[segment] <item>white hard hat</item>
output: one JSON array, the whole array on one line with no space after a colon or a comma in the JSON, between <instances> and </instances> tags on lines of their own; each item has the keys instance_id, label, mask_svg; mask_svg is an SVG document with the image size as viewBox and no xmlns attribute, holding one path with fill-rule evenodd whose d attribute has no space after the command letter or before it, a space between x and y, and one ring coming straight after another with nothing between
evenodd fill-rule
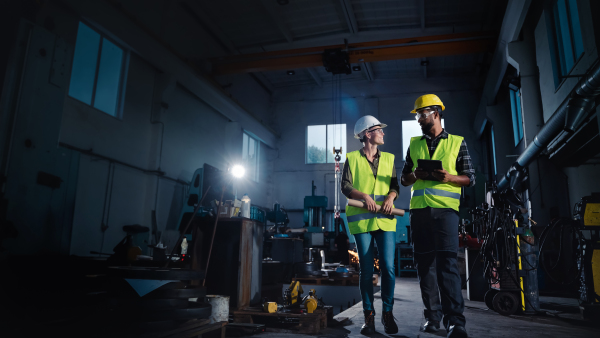
<instances>
[{"instance_id":1,"label":"white hard hat","mask_svg":"<svg viewBox=\"0 0 600 338\"><path fill-rule=\"evenodd\" d=\"M354 129L354 136L356 139L360 139L359 134L364 131L374 126L379 126L383 128L387 127L387 125L382 123L380 123L378 119L370 115L368 115L361 117L356 123Z\"/></svg>"}]
</instances>

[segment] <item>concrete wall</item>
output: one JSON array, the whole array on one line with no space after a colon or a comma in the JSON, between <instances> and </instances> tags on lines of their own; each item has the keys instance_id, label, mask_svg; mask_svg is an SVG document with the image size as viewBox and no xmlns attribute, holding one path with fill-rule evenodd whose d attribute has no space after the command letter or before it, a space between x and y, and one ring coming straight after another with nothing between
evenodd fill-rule
<instances>
[{"instance_id":1,"label":"concrete wall","mask_svg":"<svg viewBox=\"0 0 600 338\"><path fill-rule=\"evenodd\" d=\"M54 125L45 125L48 135L56 135L48 144L52 145L60 142L68 146L92 151L93 153L131 166L112 163L109 160L83 154L77 160L68 162L63 176L64 186L74 191L73 205L50 211L59 215L73 213L72 228L69 227L66 243L59 244L68 248L65 253L88 256L90 251L112 252L112 249L125 236L122 225L138 224L152 227L151 211L156 210L158 230L175 229L186 191L185 181L190 181L194 171L206 163L225 171L228 164L241 161L242 131L247 130L273 145L274 134L264 126L269 118L270 94L246 75L231 80L237 85L229 98L216 83L202 78L185 78L182 84L177 76L182 75L168 72L168 67L152 58L157 56L143 53L144 48L158 50L154 45L143 47L143 36L133 42L141 44L130 52L122 118L115 118L65 95L63 87L54 98L61 103L55 106L61 116ZM61 40L72 53L75 43L79 15L54 6L52 2L46 5L38 17L41 24L50 17L56 24L52 32L45 33L51 46ZM273 150L261 143L259 182L243 181L236 186L241 194L248 193L256 205L267 205L271 199ZM26 89L33 95L41 90L50 92L57 85L48 82L48 69L32 78L38 79ZM110 36L123 43L125 50L132 46L126 42L136 30L113 30ZM28 230L22 233L44 233L36 229L44 224L15 224ZM110 13L108 9L93 14L99 26ZM24 218L24 213L31 212L31 208L14 209L11 215L16 219ZM64 149L46 156L64 156L72 154ZM70 72L70 56L65 67L67 84ZM78 171L68 170L68 163L78 163ZM214 86L198 95L200 86ZM31 114L45 114L41 105ZM70 3L72 9L90 10L89 8L78 8L78 3ZM152 174L152 171L164 171L164 178ZM57 253L59 245L46 245ZM123 16L114 19L126 26ZM35 187L35 179L26 183ZM40 211L49 209L41 204ZM11 253L19 253L19 246ZM48 55L54 55L48 46ZM21 251L27 252L28 248L23 246Z\"/></svg>"},{"instance_id":2,"label":"concrete wall","mask_svg":"<svg viewBox=\"0 0 600 338\"><path fill-rule=\"evenodd\" d=\"M368 81L342 82L342 117L335 122L347 124L347 152L358 150L362 146L353 136L354 123L363 115L373 115L388 126L385 130L384 143L379 149L396 155L395 165L399 176L404 164L403 151L408 145L402 144L402 121L415 119L411 113L416 97L429 93L436 93L446 105L444 118L447 132L464 136L475 166L479 164L482 147L474 136L471 125L479 98L476 81L470 77L419 79L411 81ZM303 197L311 194L311 180L315 181L317 195L326 195L330 202L330 208L333 208L333 164L305 164L305 145L306 129L307 125L332 124L333 120L331 97L331 83L325 83L322 88L316 87L297 87L278 91L274 97L274 112L277 130L281 135L277 158L274 165L274 198L288 209L299 211L290 213L291 227L299 227L303 225L302 219ZM395 204L400 208L408 209L410 197L410 188L401 187L399 197ZM346 201L342 194L341 207L345 208ZM467 188L465 193L475 195L471 188Z\"/></svg>"}]
</instances>

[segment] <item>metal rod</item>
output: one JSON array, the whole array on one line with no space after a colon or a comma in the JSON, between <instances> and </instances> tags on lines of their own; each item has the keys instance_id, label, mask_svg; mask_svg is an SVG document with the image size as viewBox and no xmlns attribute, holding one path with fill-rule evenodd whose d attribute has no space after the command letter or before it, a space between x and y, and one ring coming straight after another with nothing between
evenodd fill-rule
<instances>
[{"instance_id":1,"label":"metal rod","mask_svg":"<svg viewBox=\"0 0 600 338\"><path fill-rule=\"evenodd\" d=\"M211 241L209 248L209 252L208 255L207 260L204 277L202 284L202 286L205 286L206 276L208 272L208 268L209 266L212 249L218 221L219 220L220 210L222 204L223 196L227 186L230 184L228 183L228 184L223 186L219 204L217 207L217 215L215 219Z\"/></svg>"},{"instance_id":2,"label":"metal rod","mask_svg":"<svg viewBox=\"0 0 600 338\"><path fill-rule=\"evenodd\" d=\"M171 261L171 257L172 257L177 247L181 242L194 218L196 215L204 200L210 190L212 186L209 186L204 195L200 201L195 207L192 215L187 223L178 240L173 247L171 253L168 258L167 262L164 267L167 268L169 265Z\"/></svg>"}]
</instances>

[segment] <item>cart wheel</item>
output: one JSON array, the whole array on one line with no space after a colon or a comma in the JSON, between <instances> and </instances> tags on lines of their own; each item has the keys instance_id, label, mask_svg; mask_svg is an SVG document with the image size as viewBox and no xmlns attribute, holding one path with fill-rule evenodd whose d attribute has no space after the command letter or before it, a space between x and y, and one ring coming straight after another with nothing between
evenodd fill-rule
<instances>
[{"instance_id":1,"label":"cart wheel","mask_svg":"<svg viewBox=\"0 0 600 338\"><path fill-rule=\"evenodd\" d=\"M493 303L493 309L498 313L506 316L514 314L518 309L519 305L519 301L517 297L514 293L505 291L499 291L493 298L492 305Z\"/></svg>"},{"instance_id":2,"label":"cart wheel","mask_svg":"<svg viewBox=\"0 0 600 338\"><path fill-rule=\"evenodd\" d=\"M485 294L484 299L485 303L489 309L494 310L493 304L493 300L494 296L498 293L498 290L490 289Z\"/></svg>"}]
</instances>

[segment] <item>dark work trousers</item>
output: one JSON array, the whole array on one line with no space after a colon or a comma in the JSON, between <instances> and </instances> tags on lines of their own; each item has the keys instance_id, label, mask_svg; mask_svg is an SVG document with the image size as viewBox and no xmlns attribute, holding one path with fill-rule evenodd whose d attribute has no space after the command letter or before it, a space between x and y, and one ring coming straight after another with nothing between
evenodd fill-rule
<instances>
[{"instance_id":1,"label":"dark work trousers","mask_svg":"<svg viewBox=\"0 0 600 338\"><path fill-rule=\"evenodd\" d=\"M421 290L422 298L425 307L424 315L427 320L439 322L443 318L443 325L447 329L452 325L465 325L464 308L464 302L461 289L461 280L457 264L459 215L455 210L448 208L432 208L428 207L421 209L410 209L410 217L411 233L415 262Z\"/></svg>"}]
</instances>

